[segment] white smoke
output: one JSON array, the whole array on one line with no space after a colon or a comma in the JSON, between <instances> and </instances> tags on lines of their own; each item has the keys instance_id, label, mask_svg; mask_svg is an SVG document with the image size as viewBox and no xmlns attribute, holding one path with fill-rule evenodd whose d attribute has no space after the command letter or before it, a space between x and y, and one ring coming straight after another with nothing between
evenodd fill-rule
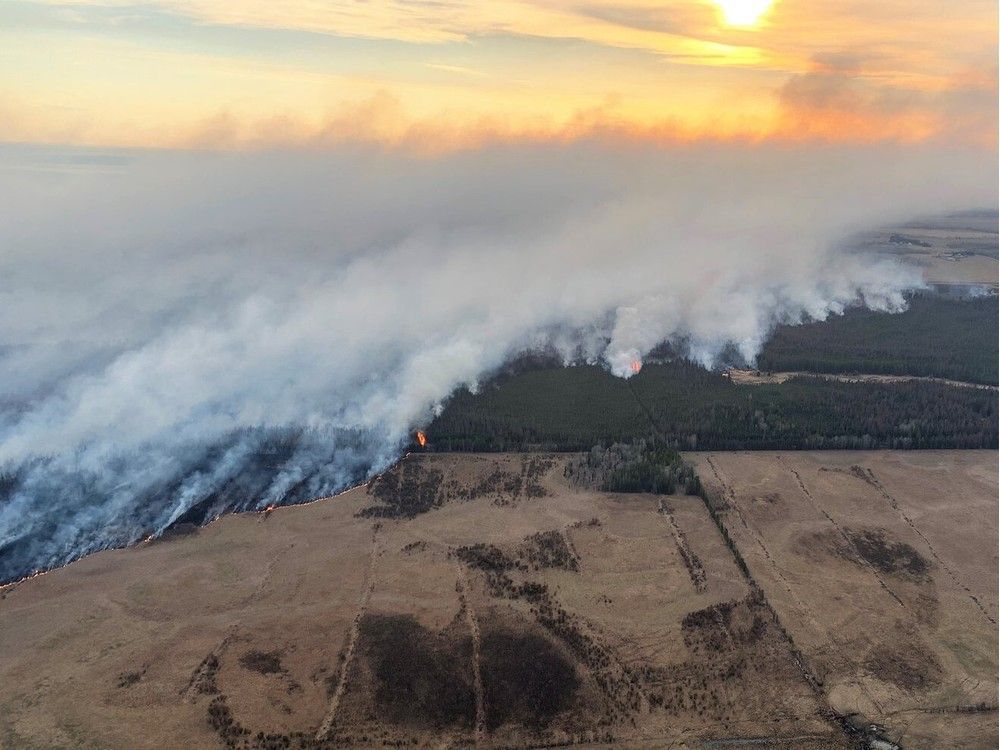
<instances>
[{"instance_id":1,"label":"white smoke","mask_svg":"<svg viewBox=\"0 0 1000 750\"><path fill-rule=\"evenodd\" d=\"M0 510L0 579L161 530L225 487L209 513L331 492L389 463L415 427L460 384L473 385L514 355L545 346L605 365L628 378L632 364L662 340L684 338L693 357L708 365L730 344L751 361L776 323L821 318L859 302L881 309L900 309L903 291L920 283L914 272L892 262L834 251L838 242L854 231L922 213L996 204L992 157L901 147L648 146L578 143L498 147L430 159L365 150L239 154L193 153L71 154L75 169L39 169L17 148L0 152L0 463L20 478ZM297 429L273 476L231 489L263 444L260 429Z\"/></svg>"}]
</instances>

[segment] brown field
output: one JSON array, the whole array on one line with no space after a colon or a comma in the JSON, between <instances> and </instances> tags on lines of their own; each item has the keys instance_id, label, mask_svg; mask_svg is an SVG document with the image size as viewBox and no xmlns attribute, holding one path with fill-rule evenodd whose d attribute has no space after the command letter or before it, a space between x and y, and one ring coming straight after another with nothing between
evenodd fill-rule
<instances>
[{"instance_id":1,"label":"brown field","mask_svg":"<svg viewBox=\"0 0 1000 750\"><path fill-rule=\"evenodd\" d=\"M889 736L908 748L985 748L997 745L997 452L924 452L717 453L692 455L712 495L721 519L750 570L838 714L857 713L886 726Z\"/></svg>"},{"instance_id":2,"label":"brown field","mask_svg":"<svg viewBox=\"0 0 1000 750\"><path fill-rule=\"evenodd\" d=\"M995 257L973 256L963 257L945 256L934 256L912 254L905 256L905 260L921 268L926 282L932 284L973 284L997 288L998 262Z\"/></svg>"},{"instance_id":3,"label":"brown field","mask_svg":"<svg viewBox=\"0 0 1000 750\"><path fill-rule=\"evenodd\" d=\"M976 216L956 217L940 217L861 235L856 239L859 249L892 255L920 269L926 282L931 284L956 285L974 284L997 288L998 282L997 224L995 215L984 214Z\"/></svg>"},{"instance_id":4,"label":"brown field","mask_svg":"<svg viewBox=\"0 0 1000 750\"><path fill-rule=\"evenodd\" d=\"M563 471L571 456L426 454L411 457L372 484L314 504L222 518L210 526L132 548L95 554L72 565L0 590L0 746L7 748L305 748L390 745L510 747L561 745L655 747L851 747L843 716L856 711L911 747L988 747L996 744L996 452L692 454L714 497L712 509L736 546L731 550L701 498L609 494L570 484Z\"/></svg>"}]
</instances>

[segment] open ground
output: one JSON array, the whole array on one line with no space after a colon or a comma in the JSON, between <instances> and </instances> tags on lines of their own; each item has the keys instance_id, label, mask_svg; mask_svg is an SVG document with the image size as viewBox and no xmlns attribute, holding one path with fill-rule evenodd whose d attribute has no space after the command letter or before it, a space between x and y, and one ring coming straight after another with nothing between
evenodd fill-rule
<instances>
[{"instance_id":1,"label":"open ground","mask_svg":"<svg viewBox=\"0 0 1000 750\"><path fill-rule=\"evenodd\" d=\"M997 466L994 452L932 452L712 453L693 456L720 519L744 561L839 715L857 714L885 725L891 738L905 747L993 747L996 743L997 617Z\"/></svg>"},{"instance_id":2,"label":"open ground","mask_svg":"<svg viewBox=\"0 0 1000 750\"><path fill-rule=\"evenodd\" d=\"M620 745L638 747L850 747L854 723L876 722L905 747L978 747L996 739L996 451L692 454L710 491L702 497L611 494L571 483L564 468L574 455L416 454L365 487L307 505L233 516L133 548L104 552L1 590L0 604L0 744L5 747L321 747L398 744L473 746Z\"/></svg>"}]
</instances>

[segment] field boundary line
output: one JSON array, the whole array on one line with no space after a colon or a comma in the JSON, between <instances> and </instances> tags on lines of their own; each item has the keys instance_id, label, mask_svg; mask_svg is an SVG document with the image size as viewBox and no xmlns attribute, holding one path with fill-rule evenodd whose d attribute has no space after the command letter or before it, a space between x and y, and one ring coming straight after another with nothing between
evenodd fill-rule
<instances>
[{"instance_id":1,"label":"field boundary line","mask_svg":"<svg viewBox=\"0 0 1000 750\"><path fill-rule=\"evenodd\" d=\"M966 584L959 579L957 575L951 568L939 555L929 540L900 506L895 497L889 493L882 483L875 475L871 468L858 466L859 471L855 471L853 466L850 474L876 489L897 513L921 539L934 558L951 578L954 584L964 591L990 624L996 625L996 621L987 611L979 599Z\"/></svg>"},{"instance_id":2,"label":"field boundary line","mask_svg":"<svg viewBox=\"0 0 1000 750\"><path fill-rule=\"evenodd\" d=\"M332 730L341 699L346 692L348 676L351 668L360 632L361 621L366 613L370 599L376 584L376 569L377 561L382 553L379 543L378 533L380 525L376 524L372 538L372 546L367 577L359 602L358 608L349 631L345 650L337 685L328 705L327 711L315 735L315 739L319 741L326 739Z\"/></svg>"},{"instance_id":3,"label":"field boundary line","mask_svg":"<svg viewBox=\"0 0 1000 750\"><path fill-rule=\"evenodd\" d=\"M472 641L472 661L475 701L475 713L474 736L476 746L481 745L485 737L486 725L485 697L482 677L481 644L481 633L477 617L472 604L464 566L460 563L457 567L457 583L460 602L464 610L466 620Z\"/></svg>"},{"instance_id":4,"label":"field boundary line","mask_svg":"<svg viewBox=\"0 0 1000 750\"><path fill-rule=\"evenodd\" d=\"M779 456L779 460L790 472L795 478L802 493L810 502L834 527L840 534L853 552L855 556L872 575L879 584L899 606L905 608L904 602L888 585L871 562L864 558L861 554L856 544L839 524L814 497L805 485L800 473L786 462L783 456Z\"/></svg>"}]
</instances>

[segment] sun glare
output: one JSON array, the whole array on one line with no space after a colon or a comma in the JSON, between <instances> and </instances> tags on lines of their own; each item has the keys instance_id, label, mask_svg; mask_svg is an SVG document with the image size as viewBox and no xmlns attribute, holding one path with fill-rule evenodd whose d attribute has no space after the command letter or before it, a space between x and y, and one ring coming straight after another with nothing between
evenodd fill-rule
<instances>
[{"instance_id":1,"label":"sun glare","mask_svg":"<svg viewBox=\"0 0 1000 750\"><path fill-rule=\"evenodd\" d=\"M772 4L773 0L714 0L720 11L724 22L728 25L747 27L756 25Z\"/></svg>"}]
</instances>

